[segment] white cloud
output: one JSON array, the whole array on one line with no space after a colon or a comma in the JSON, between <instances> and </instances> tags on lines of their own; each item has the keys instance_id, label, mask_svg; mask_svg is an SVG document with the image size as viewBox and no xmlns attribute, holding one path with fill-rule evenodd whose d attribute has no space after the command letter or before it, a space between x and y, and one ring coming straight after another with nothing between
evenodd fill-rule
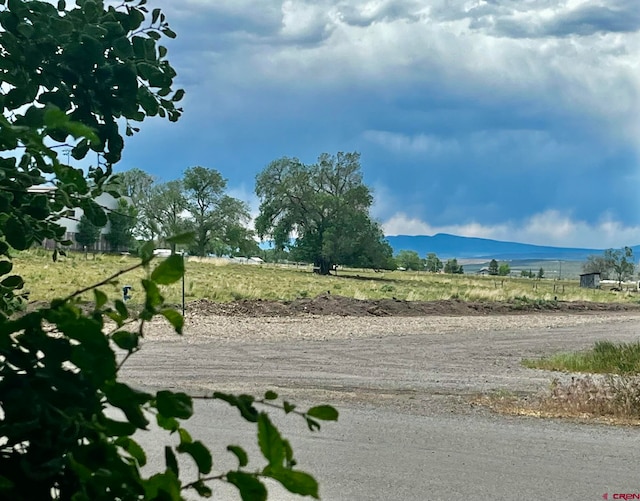
<instances>
[{"instance_id":1,"label":"white cloud","mask_svg":"<svg viewBox=\"0 0 640 501\"><path fill-rule=\"evenodd\" d=\"M591 224L571 217L554 210L550 210L532 216L520 222L508 221L500 224L486 225L475 223L438 226L400 212L383 222L384 233L388 235L433 235L437 233L446 233L455 235L550 246L592 248L598 249L617 248L629 245L636 245L640 243L640 226L626 226L605 216L598 222Z\"/></svg>"},{"instance_id":2,"label":"white cloud","mask_svg":"<svg viewBox=\"0 0 640 501\"><path fill-rule=\"evenodd\" d=\"M459 151L458 141L454 140L440 138L434 135L422 134L409 135L395 132L376 130L367 130L361 135L364 139L380 146L395 153L406 154L414 154L421 153L435 156Z\"/></svg>"}]
</instances>

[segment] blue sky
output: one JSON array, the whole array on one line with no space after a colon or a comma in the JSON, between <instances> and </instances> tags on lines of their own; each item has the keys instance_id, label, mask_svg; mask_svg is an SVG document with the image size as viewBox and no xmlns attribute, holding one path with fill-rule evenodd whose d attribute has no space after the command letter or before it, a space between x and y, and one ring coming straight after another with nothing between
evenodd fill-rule
<instances>
[{"instance_id":1,"label":"blue sky","mask_svg":"<svg viewBox=\"0 0 640 501\"><path fill-rule=\"evenodd\" d=\"M312 164L321 152L360 151L365 182L374 190L374 214L389 235L448 233L548 245L604 248L640 244L640 7L635 0L183 0L149 0L150 7L161 7L179 38L169 44L169 57L179 74L178 85L185 88L184 117L176 124L150 119L127 144L120 170L138 167L165 181L179 177L189 165L216 168L228 180L229 193L248 202L255 213L259 204L253 193L255 176L272 160L288 155Z\"/></svg>"}]
</instances>

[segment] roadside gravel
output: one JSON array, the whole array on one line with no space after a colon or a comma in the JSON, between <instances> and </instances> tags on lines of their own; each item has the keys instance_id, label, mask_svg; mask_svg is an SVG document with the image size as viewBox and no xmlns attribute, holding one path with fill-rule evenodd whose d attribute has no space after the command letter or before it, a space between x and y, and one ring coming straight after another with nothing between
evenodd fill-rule
<instances>
[{"instance_id":1,"label":"roadside gravel","mask_svg":"<svg viewBox=\"0 0 640 501\"><path fill-rule=\"evenodd\" d=\"M257 393L274 388L292 399L368 405L401 407L416 413L467 412L469 397L493 391L534 392L546 387L556 373L527 369L520 365L520 360L564 350L585 349L599 339L630 341L638 338L639 313L489 315L483 316L369 317L310 316L280 317L211 316L187 312L184 336L177 336L168 324L157 320L149 325L141 351L127 362L122 375L139 386L174 388L202 395L217 390Z\"/></svg>"}]
</instances>

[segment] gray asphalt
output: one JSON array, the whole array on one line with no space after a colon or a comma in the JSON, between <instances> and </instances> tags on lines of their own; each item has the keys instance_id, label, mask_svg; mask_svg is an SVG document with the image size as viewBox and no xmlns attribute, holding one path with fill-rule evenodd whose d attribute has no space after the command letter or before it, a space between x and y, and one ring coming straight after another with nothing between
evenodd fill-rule
<instances>
[{"instance_id":1,"label":"gray asphalt","mask_svg":"<svg viewBox=\"0 0 640 501\"><path fill-rule=\"evenodd\" d=\"M283 434L290 439L301 469L312 472L320 484L321 498L325 500L569 500L600 500L606 492L612 497L614 493L640 493L640 457L638 429L602 425L581 425L558 421L492 416L419 416L387 410L342 408L339 422L325 424L320 432L311 433L296 419L290 416L279 422ZM194 436L208 443L214 452L216 469L235 466L231 456L224 450L227 444L240 444L250 450L251 464L258 468L262 463L255 445L255 431L250 425L242 423L234 410L221 403L200 401L188 428ZM138 438L151 450L155 448L148 471L162 467L160 444L164 442L165 435L152 432ZM220 484L214 484L214 499L227 500L240 499L236 492ZM270 485L270 499L280 500L301 499L287 493L277 486ZM181 470L186 479L193 477L195 471L189 460Z\"/></svg>"}]
</instances>

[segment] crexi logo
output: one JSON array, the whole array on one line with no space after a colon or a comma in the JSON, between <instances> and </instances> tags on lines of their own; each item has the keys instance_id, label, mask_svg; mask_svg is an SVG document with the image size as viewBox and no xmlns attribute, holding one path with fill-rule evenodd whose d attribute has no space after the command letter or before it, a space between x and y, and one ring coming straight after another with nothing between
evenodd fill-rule
<instances>
[{"instance_id":1,"label":"crexi logo","mask_svg":"<svg viewBox=\"0 0 640 501\"><path fill-rule=\"evenodd\" d=\"M640 493L617 493L611 494L605 493L602 497L605 501L612 500L625 500L623 501L632 500L640 500Z\"/></svg>"}]
</instances>

